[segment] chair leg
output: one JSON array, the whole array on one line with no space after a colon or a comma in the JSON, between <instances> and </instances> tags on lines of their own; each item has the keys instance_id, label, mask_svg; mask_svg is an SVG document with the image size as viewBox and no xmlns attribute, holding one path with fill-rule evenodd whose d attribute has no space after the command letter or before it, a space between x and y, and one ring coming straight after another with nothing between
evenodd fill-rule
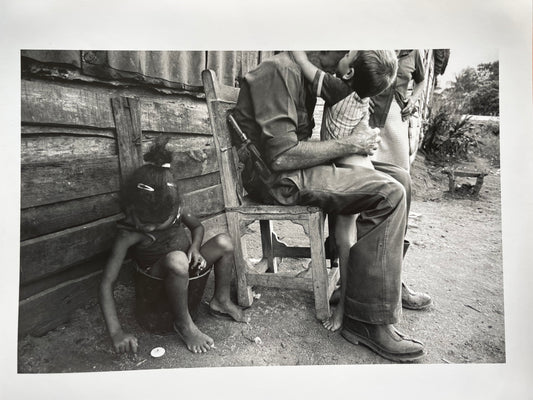
<instances>
[{"instance_id":1,"label":"chair leg","mask_svg":"<svg viewBox=\"0 0 533 400\"><path fill-rule=\"evenodd\" d=\"M261 239L263 259L266 259L267 265L267 272L276 273L278 269L278 265L276 257L274 256L273 245L272 240L273 242L272 222L269 220L260 220L260 225Z\"/></svg>"},{"instance_id":2,"label":"chair leg","mask_svg":"<svg viewBox=\"0 0 533 400\"><path fill-rule=\"evenodd\" d=\"M238 304L244 307L248 307L252 305L253 301L252 288L247 283L247 279L246 274L249 268L244 256L242 240L242 236L240 230L240 224L239 215L234 212L226 212L229 233L233 239L234 247L234 258L236 277Z\"/></svg>"},{"instance_id":3,"label":"chair leg","mask_svg":"<svg viewBox=\"0 0 533 400\"><path fill-rule=\"evenodd\" d=\"M312 264L311 262L314 295L316 315L320 321L330 316L330 309L328 293L328 286L329 282L325 256L323 227L324 229L324 222L321 213L312 213L309 218L310 244Z\"/></svg>"}]
</instances>

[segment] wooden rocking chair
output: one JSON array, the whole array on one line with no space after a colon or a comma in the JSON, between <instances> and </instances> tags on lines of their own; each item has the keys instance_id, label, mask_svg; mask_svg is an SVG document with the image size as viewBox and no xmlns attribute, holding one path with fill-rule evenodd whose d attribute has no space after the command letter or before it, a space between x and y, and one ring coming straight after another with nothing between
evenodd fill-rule
<instances>
[{"instance_id":1,"label":"wooden rocking chair","mask_svg":"<svg viewBox=\"0 0 533 400\"><path fill-rule=\"evenodd\" d=\"M234 240L234 257L238 298L238 303L242 306L250 306L253 301L251 286L258 286L310 290L314 292L315 307L317 319L323 320L330 315L329 300L339 278L338 268L327 268L324 244L324 215L318 207L264 205L255 203L243 195L241 179L238 169L237 149L232 142L227 117L235 106L240 89L219 84L215 72L211 70L203 70L202 76L213 137L219 164L227 220L229 232ZM302 225L309 237L310 247L290 247L279 241L272 229L272 220L288 220ZM253 267L247 258L246 247L242 239L241 222L260 221L260 225L263 260ZM277 257L302 258L311 258L310 268L312 277L298 275L292 276L277 274ZM267 268L260 268L261 264Z\"/></svg>"}]
</instances>

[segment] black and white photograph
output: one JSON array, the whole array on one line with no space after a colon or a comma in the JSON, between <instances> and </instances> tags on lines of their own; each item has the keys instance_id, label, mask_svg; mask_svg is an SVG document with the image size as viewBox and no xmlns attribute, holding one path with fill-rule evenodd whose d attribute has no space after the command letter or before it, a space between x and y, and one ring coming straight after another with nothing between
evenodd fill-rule
<instances>
[{"instance_id":1,"label":"black and white photograph","mask_svg":"<svg viewBox=\"0 0 533 400\"><path fill-rule=\"evenodd\" d=\"M324 10L333 25L304 23L300 33L279 27L290 22L299 5L284 14L264 15L271 23L251 25L262 18L255 12L240 30L237 24L251 14L235 8L238 2L215 7L218 13L187 16L199 6L173 5L174 17L184 25L163 29L159 23L125 13L132 21L114 25L115 3L101 19L106 31L82 30L91 23L60 20L42 39L30 37L20 21L50 26L52 9L25 8L8 1L9 28L21 31L14 43L2 39L10 59L2 104L15 109L5 113L6 207L5 251L8 276L2 287L7 324L3 387L8 398L131 398L170 395L273 398L360 395L443 398L530 398L531 347L528 343L531 274L527 259L532 217L528 191L532 166L528 156L533 113L531 4L522 0L504 12L504 2L452 2L449 9L412 0L410 12L383 0L384 11L358 26L357 12L373 9L364 2ZM170 22L157 1L148 12ZM133 28L141 20L149 40ZM100 2L95 2L92 19L98 18ZM334 41L336 23L344 39ZM400 29L415 30L399 38ZM383 21L400 23L384 29ZM339 14L347 6L352 16Z\"/></svg>"},{"instance_id":2,"label":"black and white photograph","mask_svg":"<svg viewBox=\"0 0 533 400\"><path fill-rule=\"evenodd\" d=\"M167 52L143 51L22 51L21 144L21 274L19 322L19 373L72 372L157 368L273 365L371 364L393 362L461 363L505 363L505 349L500 196L498 59L458 70L452 81L441 82L454 49L403 49L399 50ZM288 151L294 154L284 168L272 164ZM77 352L55 352L66 345ZM153 357L152 350L166 351L162 357ZM184 316L180 304L189 304Z\"/></svg>"}]
</instances>

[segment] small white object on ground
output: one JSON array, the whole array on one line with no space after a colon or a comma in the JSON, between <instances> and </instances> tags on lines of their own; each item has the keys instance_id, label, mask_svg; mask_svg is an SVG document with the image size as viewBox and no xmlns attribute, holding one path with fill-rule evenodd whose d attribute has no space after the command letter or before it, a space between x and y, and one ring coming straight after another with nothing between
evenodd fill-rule
<instances>
[{"instance_id":1,"label":"small white object on ground","mask_svg":"<svg viewBox=\"0 0 533 400\"><path fill-rule=\"evenodd\" d=\"M261 344L262 342L262 341L259 337L255 337L254 340L255 343L257 344Z\"/></svg>"},{"instance_id":2,"label":"small white object on ground","mask_svg":"<svg viewBox=\"0 0 533 400\"><path fill-rule=\"evenodd\" d=\"M151 354L152 357L157 358L158 358L164 355L165 353L165 349L161 347L157 347L153 349L152 349L150 354Z\"/></svg>"}]
</instances>

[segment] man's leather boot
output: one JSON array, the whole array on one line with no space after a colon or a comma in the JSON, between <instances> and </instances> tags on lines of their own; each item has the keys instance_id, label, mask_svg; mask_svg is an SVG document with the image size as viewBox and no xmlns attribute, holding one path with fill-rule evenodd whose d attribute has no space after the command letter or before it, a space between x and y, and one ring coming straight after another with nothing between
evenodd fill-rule
<instances>
[{"instance_id":1,"label":"man's leather boot","mask_svg":"<svg viewBox=\"0 0 533 400\"><path fill-rule=\"evenodd\" d=\"M354 344L362 344L369 348L381 356L387 359L398 362L411 362L419 359L426 354L423 343L407 337L395 329L394 325L379 325L369 324L349 318L344 317L343 326L341 334L345 339Z\"/></svg>"}]
</instances>

